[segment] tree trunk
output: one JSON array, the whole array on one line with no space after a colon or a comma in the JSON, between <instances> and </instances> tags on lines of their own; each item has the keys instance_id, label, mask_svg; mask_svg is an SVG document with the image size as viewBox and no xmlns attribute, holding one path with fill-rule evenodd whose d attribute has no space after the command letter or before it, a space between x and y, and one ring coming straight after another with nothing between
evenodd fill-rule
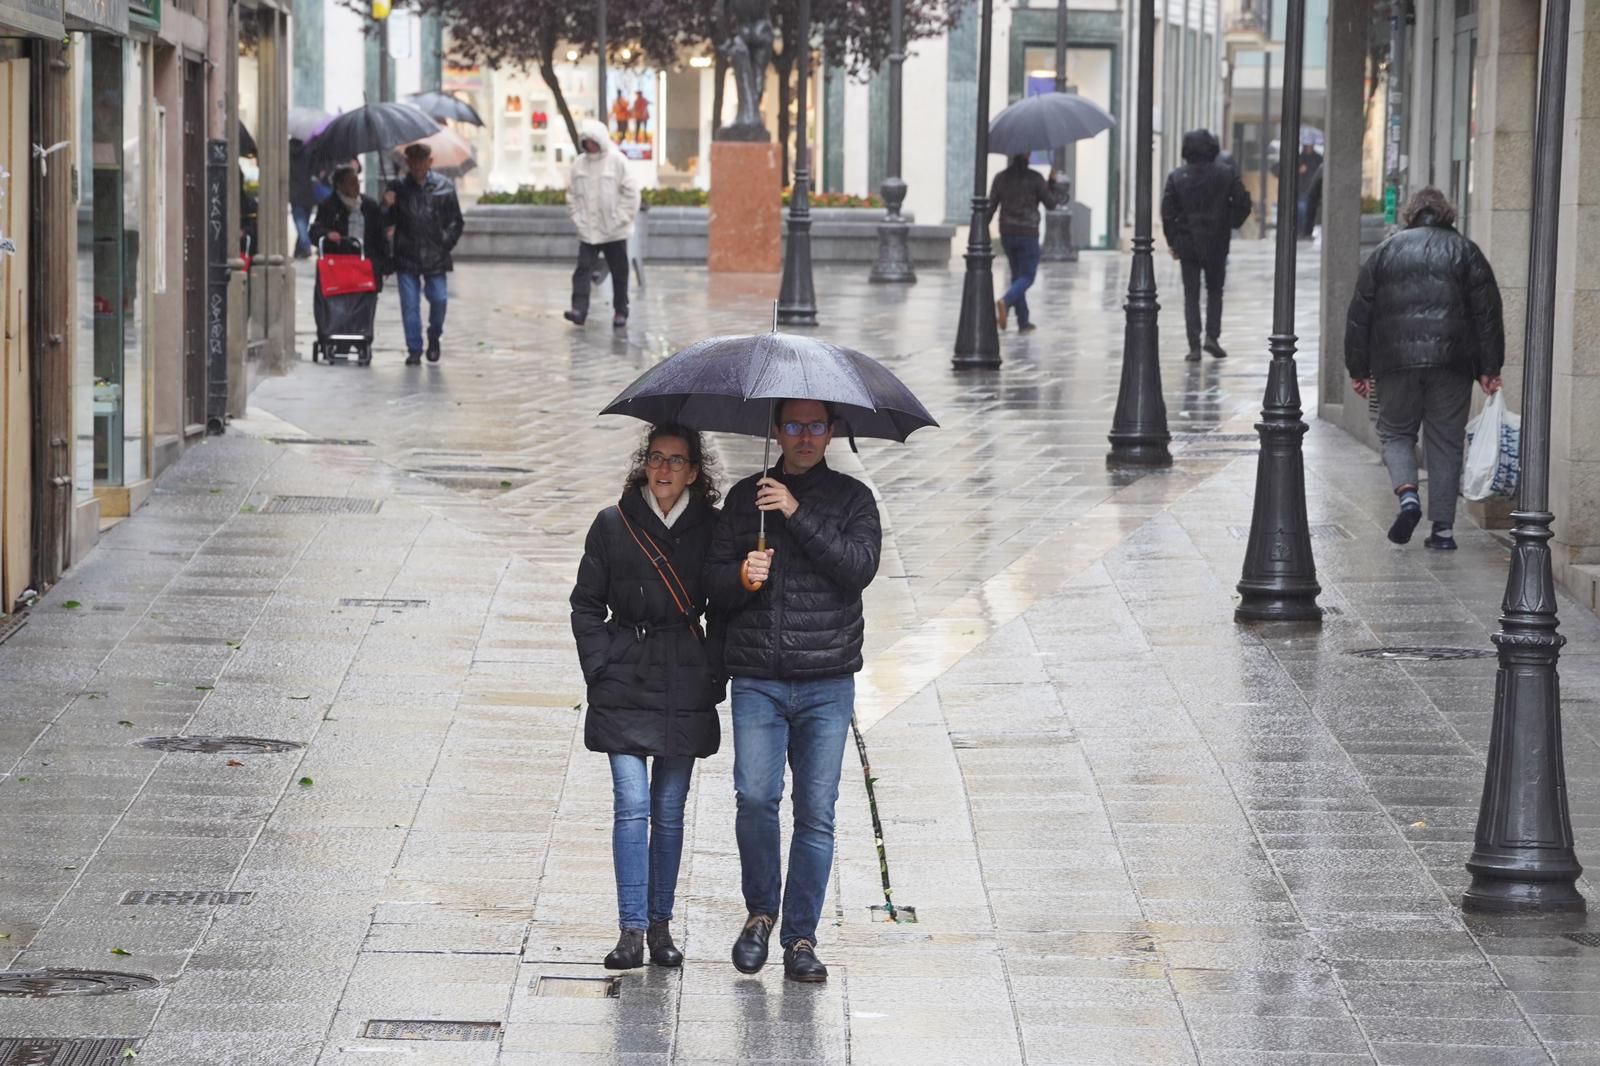
<instances>
[{"instance_id":1,"label":"tree trunk","mask_svg":"<svg viewBox=\"0 0 1600 1066\"><path fill-rule=\"evenodd\" d=\"M542 49L540 53L539 68L542 77L553 97L575 147L580 144L578 130L569 106L566 100L553 64L554 48Z\"/></svg>"}]
</instances>

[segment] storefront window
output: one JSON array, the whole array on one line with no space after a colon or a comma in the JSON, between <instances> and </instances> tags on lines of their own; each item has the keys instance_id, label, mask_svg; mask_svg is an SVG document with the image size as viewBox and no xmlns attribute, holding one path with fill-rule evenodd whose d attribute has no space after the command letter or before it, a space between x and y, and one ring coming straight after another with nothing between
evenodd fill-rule
<instances>
[{"instance_id":1,"label":"storefront window","mask_svg":"<svg viewBox=\"0 0 1600 1066\"><path fill-rule=\"evenodd\" d=\"M1088 242L1095 247L1110 247L1111 134L1107 132L1076 144L1073 163L1074 181L1072 192L1074 200L1088 208L1090 215ZM1112 109L1111 49L1107 48L1074 48L1069 51L1067 67L1069 85L1081 95L1108 110ZM1055 58L1053 47L1029 46L1024 53L1027 95L1054 90ZM1048 166L1050 156L1041 153L1035 161ZM908 125L907 136L912 136Z\"/></svg>"}]
</instances>

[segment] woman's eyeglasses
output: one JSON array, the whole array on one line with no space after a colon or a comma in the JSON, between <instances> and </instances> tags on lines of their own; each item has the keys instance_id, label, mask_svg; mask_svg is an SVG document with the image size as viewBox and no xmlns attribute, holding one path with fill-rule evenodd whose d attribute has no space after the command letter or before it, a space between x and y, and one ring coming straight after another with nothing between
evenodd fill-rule
<instances>
[{"instance_id":1,"label":"woman's eyeglasses","mask_svg":"<svg viewBox=\"0 0 1600 1066\"><path fill-rule=\"evenodd\" d=\"M817 421L806 423L795 422L791 421L780 424L779 429L785 436L798 437L804 434L813 437L820 437L826 435L831 427L831 423L823 421Z\"/></svg>"},{"instance_id":2,"label":"woman's eyeglasses","mask_svg":"<svg viewBox=\"0 0 1600 1066\"><path fill-rule=\"evenodd\" d=\"M668 456L659 452L652 452L647 456L646 465L651 469L657 469L667 465L672 471L677 472L683 470L689 463L688 458L678 455Z\"/></svg>"}]
</instances>

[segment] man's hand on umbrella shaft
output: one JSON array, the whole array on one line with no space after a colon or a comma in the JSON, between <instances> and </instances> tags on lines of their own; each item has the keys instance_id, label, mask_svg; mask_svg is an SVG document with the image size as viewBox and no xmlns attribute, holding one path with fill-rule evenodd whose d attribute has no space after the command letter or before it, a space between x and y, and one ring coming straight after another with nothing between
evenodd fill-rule
<instances>
[{"instance_id":1,"label":"man's hand on umbrella shaft","mask_svg":"<svg viewBox=\"0 0 1600 1066\"><path fill-rule=\"evenodd\" d=\"M780 482L770 477L761 479L758 483L758 494L756 500L758 509L765 511L781 511L785 518L790 518L798 510L799 504L790 491Z\"/></svg>"},{"instance_id":2,"label":"man's hand on umbrella shaft","mask_svg":"<svg viewBox=\"0 0 1600 1066\"><path fill-rule=\"evenodd\" d=\"M768 549L764 551L753 551L748 554L745 564L744 576L748 581L759 585L769 579L774 549Z\"/></svg>"}]
</instances>

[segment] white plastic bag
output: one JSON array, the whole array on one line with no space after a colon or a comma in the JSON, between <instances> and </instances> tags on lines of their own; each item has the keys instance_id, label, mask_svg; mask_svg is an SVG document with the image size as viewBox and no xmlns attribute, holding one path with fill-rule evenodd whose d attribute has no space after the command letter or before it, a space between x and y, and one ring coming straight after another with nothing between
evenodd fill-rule
<instances>
[{"instance_id":1,"label":"white plastic bag","mask_svg":"<svg viewBox=\"0 0 1600 1066\"><path fill-rule=\"evenodd\" d=\"M1469 500L1482 500L1494 496L1510 498L1516 496L1520 472L1520 417L1506 410L1502 392L1497 391L1489 398L1481 412L1468 423L1466 448L1460 493Z\"/></svg>"}]
</instances>

